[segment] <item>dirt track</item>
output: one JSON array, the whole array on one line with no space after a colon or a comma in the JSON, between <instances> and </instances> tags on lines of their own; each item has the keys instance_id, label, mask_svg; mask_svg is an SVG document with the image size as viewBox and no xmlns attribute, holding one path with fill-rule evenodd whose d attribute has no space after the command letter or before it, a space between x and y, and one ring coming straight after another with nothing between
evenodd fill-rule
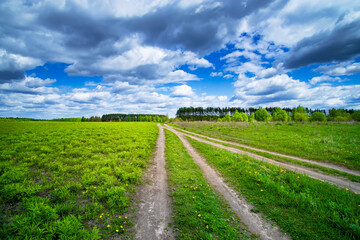
<instances>
[{"instance_id":1,"label":"dirt track","mask_svg":"<svg viewBox=\"0 0 360 240\"><path fill-rule=\"evenodd\" d=\"M354 192L360 192L360 183L350 181L344 178L326 174L318 172L310 168L299 165L288 163L279 162L265 157L260 156L256 154L244 151L237 148L225 146L221 144L210 141L188 134L177 131L174 128L167 126L168 128L173 130L180 134L180 135L184 135L201 142L220 148L225 149L231 152L247 155L253 158L273 164L289 170L305 174L312 178L323 180L343 188L347 188Z\"/></svg>"},{"instance_id":2,"label":"dirt track","mask_svg":"<svg viewBox=\"0 0 360 240\"><path fill-rule=\"evenodd\" d=\"M136 239L146 240L159 239L175 239L175 237L171 227L168 226L171 221L172 210L171 199L169 196L169 187L167 181L167 174L165 168L165 135L162 127L158 123L159 131L159 136L156 145L156 151L151 165L148 171L144 175L144 181L150 184L145 183L139 188L136 199L139 199L138 210L135 222Z\"/></svg>"},{"instance_id":3,"label":"dirt track","mask_svg":"<svg viewBox=\"0 0 360 240\"><path fill-rule=\"evenodd\" d=\"M175 133L180 139L190 155L193 159L201 168L206 178L209 183L219 195L223 197L229 204L235 213L239 216L241 220L246 226L249 231L254 234L258 234L261 239L290 239L290 237L280 231L278 227L274 226L269 222L263 219L259 214L251 212L252 205L248 204L245 199L240 199L237 192L233 189L229 187L219 175L207 164L205 159L193 148L189 142L184 136L185 135L171 128L165 128Z\"/></svg>"},{"instance_id":4,"label":"dirt track","mask_svg":"<svg viewBox=\"0 0 360 240\"><path fill-rule=\"evenodd\" d=\"M320 162L289 155L279 153L266 150L253 147L235 142L227 141L222 140L203 135L181 129L182 132L184 132L197 136L222 143L228 144L245 148L261 152L267 153L278 156L292 159L324 167L331 169L333 169L347 173L357 176L360 176L360 171L358 170L350 169L344 166L341 166L330 163L324 162ZM169 128L171 126L165 125Z\"/></svg>"}]
</instances>

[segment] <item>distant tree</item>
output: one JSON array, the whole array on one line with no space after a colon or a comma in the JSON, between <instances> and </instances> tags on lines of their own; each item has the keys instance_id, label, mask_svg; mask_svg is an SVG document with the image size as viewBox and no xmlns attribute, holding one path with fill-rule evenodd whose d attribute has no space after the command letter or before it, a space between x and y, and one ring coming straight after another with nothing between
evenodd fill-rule
<instances>
[{"instance_id":1,"label":"distant tree","mask_svg":"<svg viewBox=\"0 0 360 240\"><path fill-rule=\"evenodd\" d=\"M235 110L235 112L231 119L231 121L244 121L241 114L237 111L239 110Z\"/></svg>"},{"instance_id":2,"label":"distant tree","mask_svg":"<svg viewBox=\"0 0 360 240\"><path fill-rule=\"evenodd\" d=\"M330 118L329 120L334 121L347 121L351 120L351 116L349 112L347 110L343 109L336 109L332 108L334 109L329 110L329 114Z\"/></svg>"},{"instance_id":3,"label":"distant tree","mask_svg":"<svg viewBox=\"0 0 360 240\"><path fill-rule=\"evenodd\" d=\"M224 116L223 121L230 122L231 121L231 117L228 113Z\"/></svg>"},{"instance_id":4,"label":"distant tree","mask_svg":"<svg viewBox=\"0 0 360 240\"><path fill-rule=\"evenodd\" d=\"M274 121L288 121L289 116L288 115L286 111L281 109L281 108L278 107L273 110L272 115Z\"/></svg>"},{"instance_id":5,"label":"distant tree","mask_svg":"<svg viewBox=\"0 0 360 240\"><path fill-rule=\"evenodd\" d=\"M242 112L240 113L242 117L242 121L246 121L247 122L248 121L248 117L246 113L244 112Z\"/></svg>"},{"instance_id":6,"label":"distant tree","mask_svg":"<svg viewBox=\"0 0 360 240\"><path fill-rule=\"evenodd\" d=\"M251 113L249 119L248 120L249 122L254 121L255 121L255 118L254 113Z\"/></svg>"},{"instance_id":7,"label":"distant tree","mask_svg":"<svg viewBox=\"0 0 360 240\"><path fill-rule=\"evenodd\" d=\"M360 121L360 110L356 110L358 111L354 111L351 116L354 121Z\"/></svg>"},{"instance_id":8,"label":"distant tree","mask_svg":"<svg viewBox=\"0 0 360 240\"><path fill-rule=\"evenodd\" d=\"M298 107L293 109L292 116L293 120L296 121L307 121L309 118L309 116L305 109L301 106L299 105Z\"/></svg>"},{"instance_id":9,"label":"distant tree","mask_svg":"<svg viewBox=\"0 0 360 240\"><path fill-rule=\"evenodd\" d=\"M321 112L313 112L310 118L310 121L326 121L326 116Z\"/></svg>"},{"instance_id":10,"label":"distant tree","mask_svg":"<svg viewBox=\"0 0 360 240\"><path fill-rule=\"evenodd\" d=\"M258 121L267 121L271 120L271 116L267 111L266 109L260 108L255 112L255 119Z\"/></svg>"}]
</instances>

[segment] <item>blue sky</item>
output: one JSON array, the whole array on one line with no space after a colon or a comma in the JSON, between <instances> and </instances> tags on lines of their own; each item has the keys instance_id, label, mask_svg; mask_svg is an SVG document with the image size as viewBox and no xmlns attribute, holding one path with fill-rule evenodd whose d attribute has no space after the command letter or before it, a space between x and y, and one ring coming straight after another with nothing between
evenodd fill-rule
<instances>
[{"instance_id":1,"label":"blue sky","mask_svg":"<svg viewBox=\"0 0 360 240\"><path fill-rule=\"evenodd\" d=\"M293 107L300 105L315 109L344 108L360 109L360 1L294 0L222 0L153 0L116 1L76 0L69 1L61 0L5 0L0 2L0 117L29 117L46 119L64 117L98 116L109 113L152 113L167 114L172 118L177 109L184 106L243 107L264 107L268 106Z\"/></svg>"}]
</instances>

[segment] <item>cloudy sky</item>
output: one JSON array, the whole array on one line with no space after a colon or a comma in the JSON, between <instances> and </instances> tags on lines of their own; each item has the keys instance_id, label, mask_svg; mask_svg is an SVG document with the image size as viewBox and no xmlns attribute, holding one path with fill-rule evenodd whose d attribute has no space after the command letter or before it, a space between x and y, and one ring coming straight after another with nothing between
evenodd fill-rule
<instances>
[{"instance_id":1,"label":"cloudy sky","mask_svg":"<svg viewBox=\"0 0 360 240\"><path fill-rule=\"evenodd\" d=\"M0 5L0 116L47 118L92 116L110 113L162 113L173 117L177 109L184 106L227 106L250 107L269 106L292 107L300 105L312 108L360 108L360 1L298 0L135 0L1 0Z\"/></svg>"}]
</instances>

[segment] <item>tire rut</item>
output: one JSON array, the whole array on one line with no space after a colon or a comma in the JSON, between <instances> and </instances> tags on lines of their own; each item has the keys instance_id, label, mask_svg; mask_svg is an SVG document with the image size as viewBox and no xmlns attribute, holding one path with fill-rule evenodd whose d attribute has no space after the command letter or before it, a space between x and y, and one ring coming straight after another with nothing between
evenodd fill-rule
<instances>
[{"instance_id":1,"label":"tire rut","mask_svg":"<svg viewBox=\"0 0 360 240\"><path fill-rule=\"evenodd\" d=\"M291 239L289 236L280 231L279 226L274 226L269 222L263 219L261 215L256 213L250 212L253 206L247 203L246 199L240 199L238 194L235 190L228 186L215 170L208 165L205 158L200 155L184 136L185 135L171 128L165 128L169 130L176 134L180 139L190 155L194 160L195 163L199 165L203 172L206 179L217 193L224 199L228 202L232 209L240 218L243 224L245 224L247 228L251 233L259 235L261 239L268 239L266 240L275 239L284 239Z\"/></svg>"},{"instance_id":2,"label":"tire rut","mask_svg":"<svg viewBox=\"0 0 360 240\"><path fill-rule=\"evenodd\" d=\"M271 164L276 165L289 170L300 173L305 174L310 177L315 179L322 180L335 185L342 188L346 188L353 192L360 192L360 183L354 182L344 178L332 175L328 175L303 166L289 163L280 162L245 151L238 149L239 148L225 146L221 144L212 142L189 134L179 132L174 129L170 127L168 129L175 131L191 138L200 142L204 143L220 148L228 150L228 151L241 154L246 155L255 159L267 162Z\"/></svg>"},{"instance_id":3,"label":"tire rut","mask_svg":"<svg viewBox=\"0 0 360 240\"><path fill-rule=\"evenodd\" d=\"M360 171L358 170L347 168L347 167L334 164L325 162L320 162L289 155L279 153L253 147L247 145L234 142L228 141L223 140L207 136L196 133L181 129L182 132L186 132L186 133L204 138L222 143L229 144L236 146L237 146L260 152L268 153L274 155L287 158L296 160L324 167L331 169L337 170L343 172L357 176L360 176ZM169 128L171 126L165 125Z\"/></svg>"},{"instance_id":4,"label":"tire rut","mask_svg":"<svg viewBox=\"0 0 360 240\"><path fill-rule=\"evenodd\" d=\"M135 239L139 239L143 240L146 239L150 240L157 239L176 239L173 231L169 224L171 222L172 210L171 198L169 196L169 186L167 180L167 175L165 167L165 137L163 127L158 124L159 134L156 145L156 151L153 158L153 162L146 173L145 171L143 180L146 182L151 182L148 184L146 183L139 187L136 197L140 202L137 206L138 211L135 218L135 229L136 235Z\"/></svg>"}]
</instances>

